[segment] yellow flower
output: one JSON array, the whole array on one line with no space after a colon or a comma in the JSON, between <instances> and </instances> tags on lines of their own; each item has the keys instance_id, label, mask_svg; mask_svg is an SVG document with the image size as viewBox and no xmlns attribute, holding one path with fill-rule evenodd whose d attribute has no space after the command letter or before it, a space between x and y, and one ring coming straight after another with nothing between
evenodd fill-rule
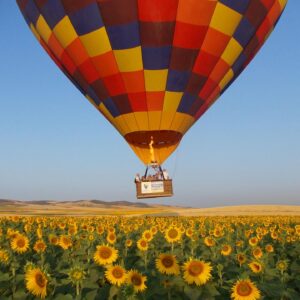
<instances>
[{"instance_id":1,"label":"yellow flower","mask_svg":"<svg viewBox=\"0 0 300 300\"><path fill-rule=\"evenodd\" d=\"M121 267L122 266L116 265L108 268L105 272L105 276L106 278L111 284L119 286L125 283L125 282L127 278L126 270Z\"/></svg>"},{"instance_id":2,"label":"yellow flower","mask_svg":"<svg viewBox=\"0 0 300 300\"><path fill-rule=\"evenodd\" d=\"M36 241L34 246L33 248L37 253L41 253L45 251L46 247L47 247L44 241L43 240L39 240L37 241Z\"/></svg>"},{"instance_id":3,"label":"yellow flower","mask_svg":"<svg viewBox=\"0 0 300 300\"><path fill-rule=\"evenodd\" d=\"M17 234L16 237L13 238L11 242L11 246L12 250L18 253L23 253L27 251L29 247L29 240L26 236L21 234Z\"/></svg>"},{"instance_id":4,"label":"yellow flower","mask_svg":"<svg viewBox=\"0 0 300 300\"><path fill-rule=\"evenodd\" d=\"M94 254L94 261L99 265L106 265L114 263L117 260L118 256L118 250L112 247L104 245L100 245L95 248L97 249L96 252Z\"/></svg>"},{"instance_id":5,"label":"yellow flower","mask_svg":"<svg viewBox=\"0 0 300 300\"><path fill-rule=\"evenodd\" d=\"M134 289L135 292L141 292L145 290L147 288L145 284L146 278L146 276L142 276L142 274L141 274L135 270L130 270L127 275L127 283L132 285Z\"/></svg>"},{"instance_id":6,"label":"yellow flower","mask_svg":"<svg viewBox=\"0 0 300 300\"><path fill-rule=\"evenodd\" d=\"M163 273L169 275L178 275L180 272L179 266L178 264L175 256L170 254L161 254L160 253L159 258L156 259L156 267L160 273Z\"/></svg>"},{"instance_id":7,"label":"yellow flower","mask_svg":"<svg viewBox=\"0 0 300 300\"><path fill-rule=\"evenodd\" d=\"M5 250L0 249L0 263L7 264L7 263L9 259L9 255L7 251Z\"/></svg>"},{"instance_id":8,"label":"yellow flower","mask_svg":"<svg viewBox=\"0 0 300 300\"><path fill-rule=\"evenodd\" d=\"M236 300L256 300L260 299L260 292L255 285L251 280L247 279L243 280L238 280L232 289L231 299Z\"/></svg>"},{"instance_id":9,"label":"yellow flower","mask_svg":"<svg viewBox=\"0 0 300 300\"><path fill-rule=\"evenodd\" d=\"M174 227L169 227L165 232L165 236L166 240L170 243L172 243L180 241L182 233L181 232L178 228Z\"/></svg>"},{"instance_id":10,"label":"yellow flower","mask_svg":"<svg viewBox=\"0 0 300 300\"><path fill-rule=\"evenodd\" d=\"M287 270L288 266L288 262L285 260L279 260L276 265L276 268L282 272L286 270Z\"/></svg>"},{"instance_id":11,"label":"yellow flower","mask_svg":"<svg viewBox=\"0 0 300 300\"><path fill-rule=\"evenodd\" d=\"M53 234L49 234L48 239L50 244L54 245L58 245L59 240L57 236Z\"/></svg>"},{"instance_id":12,"label":"yellow flower","mask_svg":"<svg viewBox=\"0 0 300 300\"><path fill-rule=\"evenodd\" d=\"M274 248L271 244L267 244L265 247L265 250L269 253L274 252Z\"/></svg>"},{"instance_id":13,"label":"yellow flower","mask_svg":"<svg viewBox=\"0 0 300 300\"><path fill-rule=\"evenodd\" d=\"M253 256L257 259L261 258L263 254L263 253L260 247L256 247L252 252Z\"/></svg>"},{"instance_id":14,"label":"yellow flower","mask_svg":"<svg viewBox=\"0 0 300 300\"><path fill-rule=\"evenodd\" d=\"M189 284L191 284L195 283L197 286L205 284L211 277L211 274L212 268L209 263L199 260L191 260L187 262L183 265L184 274L183 276L185 281Z\"/></svg>"},{"instance_id":15,"label":"yellow flower","mask_svg":"<svg viewBox=\"0 0 300 300\"><path fill-rule=\"evenodd\" d=\"M137 246L139 250L143 251L147 251L148 249L148 244L147 240L143 239L139 239L137 242Z\"/></svg>"},{"instance_id":16,"label":"yellow flower","mask_svg":"<svg viewBox=\"0 0 300 300\"><path fill-rule=\"evenodd\" d=\"M153 239L153 235L151 231L149 230L145 230L142 235L142 238L148 241L148 242L152 240Z\"/></svg>"},{"instance_id":17,"label":"yellow flower","mask_svg":"<svg viewBox=\"0 0 300 300\"><path fill-rule=\"evenodd\" d=\"M262 270L263 269L263 265L259 262L254 261L248 264L248 265L252 271L252 272L256 273L260 273Z\"/></svg>"},{"instance_id":18,"label":"yellow flower","mask_svg":"<svg viewBox=\"0 0 300 300\"><path fill-rule=\"evenodd\" d=\"M188 228L185 233L187 237L192 237L192 236L194 232L193 228Z\"/></svg>"},{"instance_id":19,"label":"yellow flower","mask_svg":"<svg viewBox=\"0 0 300 300\"><path fill-rule=\"evenodd\" d=\"M126 243L126 247L128 247L128 248L132 246L132 242L133 243L131 239L127 239L125 245Z\"/></svg>"},{"instance_id":20,"label":"yellow flower","mask_svg":"<svg viewBox=\"0 0 300 300\"><path fill-rule=\"evenodd\" d=\"M215 245L215 241L210 237L205 237L204 240L204 244L209 247L211 247Z\"/></svg>"},{"instance_id":21,"label":"yellow flower","mask_svg":"<svg viewBox=\"0 0 300 300\"><path fill-rule=\"evenodd\" d=\"M224 256L228 256L230 255L232 251L232 247L230 245L227 244L223 245L223 246L221 250L221 254Z\"/></svg>"},{"instance_id":22,"label":"yellow flower","mask_svg":"<svg viewBox=\"0 0 300 300\"><path fill-rule=\"evenodd\" d=\"M114 232L110 232L109 234L108 232L107 238L108 239L106 239L108 243L113 244L116 242L116 234Z\"/></svg>"},{"instance_id":23,"label":"yellow flower","mask_svg":"<svg viewBox=\"0 0 300 300\"><path fill-rule=\"evenodd\" d=\"M44 272L40 271L42 270L38 268L34 268L28 270L25 275L26 287L29 292L35 296L42 298L45 298L47 294L47 286L48 280Z\"/></svg>"},{"instance_id":24,"label":"yellow flower","mask_svg":"<svg viewBox=\"0 0 300 300\"><path fill-rule=\"evenodd\" d=\"M41 239L43 234L42 229L41 227L38 227L36 231L37 236L40 240Z\"/></svg>"},{"instance_id":25,"label":"yellow flower","mask_svg":"<svg viewBox=\"0 0 300 300\"><path fill-rule=\"evenodd\" d=\"M72 240L70 236L66 235L61 235L59 238L59 240L58 245L64 249L65 250L66 250L71 247L72 247Z\"/></svg>"},{"instance_id":26,"label":"yellow flower","mask_svg":"<svg viewBox=\"0 0 300 300\"><path fill-rule=\"evenodd\" d=\"M249 245L253 247L257 245L258 243L258 238L257 237L253 237L249 239Z\"/></svg>"},{"instance_id":27,"label":"yellow flower","mask_svg":"<svg viewBox=\"0 0 300 300\"><path fill-rule=\"evenodd\" d=\"M82 281L85 277L85 273L86 274L84 270L78 266L74 266L76 267L71 268L70 272L68 273L69 277L74 284L75 282L75 284Z\"/></svg>"},{"instance_id":28,"label":"yellow flower","mask_svg":"<svg viewBox=\"0 0 300 300\"><path fill-rule=\"evenodd\" d=\"M236 257L240 265L240 266L246 262L246 256L242 253L238 253Z\"/></svg>"}]
</instances>

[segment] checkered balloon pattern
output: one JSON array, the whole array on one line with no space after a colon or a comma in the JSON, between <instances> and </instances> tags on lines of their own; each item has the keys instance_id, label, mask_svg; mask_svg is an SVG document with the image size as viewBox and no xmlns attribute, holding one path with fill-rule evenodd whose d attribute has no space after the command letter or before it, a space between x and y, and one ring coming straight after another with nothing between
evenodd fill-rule
<instances>
[{"instance_id":1,"label":"checkered balloon pattern","mask_svg":"<svg viewBox=\"0 0 300 300\"><path fill-rule=\"evenodd\" d=\"M17 0L20 10L33 33L50 56L74 84L123 136L136 154L145 164L149 163L149 144L152 137L157 161L161 163L175 150L184 134L206 111L244 69L257 53L273 29L285 7L287 0L54 0Z\"/></svg>"}]
</instances>

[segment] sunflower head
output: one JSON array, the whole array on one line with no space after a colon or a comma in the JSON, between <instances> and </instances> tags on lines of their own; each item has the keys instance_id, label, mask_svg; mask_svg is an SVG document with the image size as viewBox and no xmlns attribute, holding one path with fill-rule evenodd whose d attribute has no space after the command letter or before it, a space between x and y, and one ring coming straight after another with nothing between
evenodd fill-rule
<instances>
[{"instance_id":1,"label":"sunflower head","mask_svg":"<svg viewBox=\"0 0 300 300\"><path fill-rule=\"evenodd\" d=\"M145 230L142 235L143 239L147 240L148 242L152 240L153 239L153 235L151 231L149 230Z\"/></svg>"},{"instance_id":2,"label":"sunflower head","mask_svg":"<svg viewBox=\"0 0 300 300\"><path fill-rule=\"evenodd\" d=\"M108 281L112 284L115 285L120 286L126 282L127 278L126 270L119 265L113 265L115 266L110 266L105 272L105 276Z\"/></svg>"},{"instance_id":3,"label":"sunflower head","mask_svg":"<svg viewBox=\"0 0 300 300\"><path fill-rule=\"evenodd\" d=\"M265 247L266 252L270 253L274 252L274 248L273 245L269 244L268 243Z\"/></svg>"},{"instance_id":4,"label":"sunflower head","mask_svg":"<svg viewBox=\"0 0 300 300\"><path fill-rule=\"evenodd\" d=\"M110 246L104 245L100 245L96 247L96 250L94 254L94 261L99 265L106 265L114 263L117 260L118 256L118 250Z\"/></svg>"},{"instance_id":5,"label":"sunflower head","mask_svg":"<svg viewBox=\"0 0 300 300\"><path fill-rule=\"evenodd\" d=\"M276 267L280 272L284 273L283 272L287 270L288 266L288 264L287 260L280 260L276 263Z\"/></svg>"},{"instance_id":6,"label":"sunflower head","mask_svg":"<svg viewBox=\"0 0 300 300\"><path fill-rule=\"evenodd\" d=\"M29 240L26 235L18 234L12 239L11 243L11 247L13 251L18 253L21 254L27 251L29 247Z\"/></svg>"},{"instance_id":7,"label":"sunflower head","mask_svg":"<svg viewBox=\"0 0 300 300\"><path fill-rule=\"evenodd\" d=\"M237 261L238 261L240 266L245 263L247 259L245 254L241 253L238 253L236 257Z\"/></svg>"},{"instance_id":8,"label":"sunflower head","mask_svg":"<svg viewBox=\"0 0 300 300\"><path fill-rule=\"evenodd\" d=\"M221 253L223 256L228 256L230 255L232 251L232 247L230 245L226 244L222 246Z\"/></svg>"},{"instance_id":9,"label":"sunflower head","mask_svg":"<svg viewBox=\"0 0 300 300\"><path fill-rule=\"evenodd\" d=\"M46 245L44 241L43 240L40 240L36 241L36 242L33 248L37 253L43 253L45 250L47 246Z\"/></svg>"},{"instance_id":10,"label":"sunflower head","mask_svg":"<svg viewBox=\"0 0 300 300\"><path fill-rule=\"evenodd\" d=\"M235 284L232 289L231 299L236 300L256 300L260 299L260 292L253 282L252 281L248 279L243 279L245 280L238 280Z\"/></svg>"},{"instance_id":11,"label":"sunflower head","mask_svg":"<svg viewBox=\"0 0 300 300\"><path fill-rule=\"evenodd\" d=\"M142 276L138 271L134 270L130 270L127 275L127 283L133 286L135 292L141 292L145 290L146 288L145 282L146 280L146 276Z\"/></svg>"},{"instance_id":12,"label":"sunflower head","mask_svg":"<svg viewBox=\"0 0 300 300\"><path fill-rule=\"evenodd\" d=\"M53 234L49 234L48 239L50 244L53 245L57 245L59 241L58 237L57 236Z\"/></svg>"},{"instance_id":13,"label":"sunflower head","mask_svg":"<svg viewBox=\"0 0 300 300\"><path fill-rule=\"evenodd\" d=\"M211 274L212 268L210 264L201 260L191 260L187 262L183 265L184 274L183 276L185 281L189 284L193 284L194 283L199 286L204 284L210 279L212 275Z\"/></svg>"},{"instance_id":14,"label":"sunflower head","mask_svg":"<svg viewBox=\"0 0 300 300\"><path fill-rule=\"evenodd\" d=\"M175 256L171 254L160 254L158 258L156 260L156 267L160 273L161 273L169 275L178 275L180 272L179 266L178 264Z\"/></svg>"},{"instance_id":15,"label":"sunflower head","mask_svg":"<svg viewBox=\"0 0 300 300\"><path fill-rule=\"evenodd\" d=\"M0 263L5 264L7 264L9 259L9 255L7 251L2 249L0 249Z\"/></svg>"},{"instance_id":16,"label":"sunflower head","mask_svg":"<svg viewBox=\"0 0 300 300\"><path fill-rule=\"evenodd\" d=\"M31 268L33 269L28 269L28 270L25 274L26 287L29 292L33 295L42 298L42 299L46 297L47 293L48 275L39 268Z\"/></svg>"},{"instance_id":17,"label":"sunflower head","mask_svg":"<svg viewBox=\"0 0 300 300\"><path fill-rule=\"evenodd\" d=\"M69 278L72 282L74 284L78 283L85 279L86 272L81 267L77 266L71 268L69 272L68 271Z\"/></svg>"},{"instance_id":18,"label":"sunflower head","mask_svg":"<svg viewBox=\"0 0 300 300\"><path fill-rule=\"evenodd\" d=\"M165 232L165 237L167 241L167 242L172 243L177 242L181 240L182 233L179 228L178 228L174 226L170 226Z\"/></svg>"},{"instance_id":19,"label":"sunflower head","mask_svg":"<svg viewBox=\"0 0 300 300\"><path fill-rule=\"evenodd\" d=\"M258 274L256 273L261 273L263 269L263 267L262 263L261 263L257 261L253 261L248 264L248 265L252 272Z\"/></svg>"},{"instance_id":20,"label":"sunflower head","mask_svg":"<svg viewBox=\"0 0 300 300\"><path fill-rule=\"evenodd\" d=\"M59 240L58 245L65 250L66 250L72 247L72 240L70 236L68 235L61 235L59 238Z\"/></svg>"},{"instance_id":21,"label":"sunflower head","mask_svg":"<svg viewBox=\"0 0 300 300\"><path fill-rule=\"evenodd\" d=\"M260 247L255 247L257 248L254 248L252 252L253 256L257 259L260 259L262 257L263 253Z\"/></svg>"},{"instance_id":22,"label":"sunflower head","mask_svg":"<svg viewBox=\"0 0 300 300\"><path fill-rule=\"evenodd\" d=\"M211 247L215 245L215 240L210 237L205 237L204 240L204 244L209 247Z\"/></svg>"},{"instance_id":23,"label":"sunflower head","mask_svg":"<svg viewBox=\"0 0 300 300\"><path fill-rule=\"evenodd\" d=\"M140 251L147 251L148 249L148 245L149 247L147 240L146 240L142 238L143 239L139 239L137 242L137 246Z\"/></svg>"},{"instance_id":24,"label":"sunflower head","mask_svg":"<svg viewBox=\"0 0 300 300\"><path fill-rule=\"evenodd\" d=\"M109 244L114 244L116 241L116 234L113 232L109 232L107 236L107 239L106 239Z\"/></svg>"},{"instance_id":25,"label":"sunflower head","mask_svg":"<svg viewBox=\"0 0 300 300\"><path fill-rule=\"evenodd\" d=\"M125 243L126 247L129 248L131 247L133 243L131 239L127 239Z\"/></svg>"}]
</instances>

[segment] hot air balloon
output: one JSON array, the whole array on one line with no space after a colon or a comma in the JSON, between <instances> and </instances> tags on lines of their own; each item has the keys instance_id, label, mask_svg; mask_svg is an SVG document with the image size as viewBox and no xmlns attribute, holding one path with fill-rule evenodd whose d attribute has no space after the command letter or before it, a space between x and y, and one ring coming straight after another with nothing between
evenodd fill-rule
<instances>
[{"instance_id":1,"label":"hot air balloon","mask_svg":"<svg viewBox=\"0 0 300 300\"><path fill-rule=\"evenodd\" d=\"M74 84L119 132L142 162L162 171L160 166L178 146L185 133L207 110L242 72L259 50L275 26L288 0L51 0L17 0L18 5L28 25L45 50L58 66ZM148 193L143 194L149 196L165 195L161 186ZM171 185L166 195L172 195L172 182ZM142 195L141 187L139 187L138 196Z\"/></svg>"}]
</instances>

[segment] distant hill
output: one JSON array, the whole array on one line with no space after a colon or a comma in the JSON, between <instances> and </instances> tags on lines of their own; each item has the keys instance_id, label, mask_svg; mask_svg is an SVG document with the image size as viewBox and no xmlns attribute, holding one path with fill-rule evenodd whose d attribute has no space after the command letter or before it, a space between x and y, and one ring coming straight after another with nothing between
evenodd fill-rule
<instances>
[{"instance_id":1,"label":"distant hill","mask_svg":"<svg viewBox=\"0 0 300 300\"><path fill-rule=\"evenodd\" d=\"M136 216L141 215L164 216L216 216L258 215L296 215L300 216L300 206L276 205L255 205L233 206L222 207L202 208L195 208L144 203L140 202L118 201L109 202L101 200L86 200L64 201L43 200L37 201L27 201L0 199L0 215L47 215L51 216L62 215L87 216L94 215L115 215Z\"/></svg>"}]
</instances>

